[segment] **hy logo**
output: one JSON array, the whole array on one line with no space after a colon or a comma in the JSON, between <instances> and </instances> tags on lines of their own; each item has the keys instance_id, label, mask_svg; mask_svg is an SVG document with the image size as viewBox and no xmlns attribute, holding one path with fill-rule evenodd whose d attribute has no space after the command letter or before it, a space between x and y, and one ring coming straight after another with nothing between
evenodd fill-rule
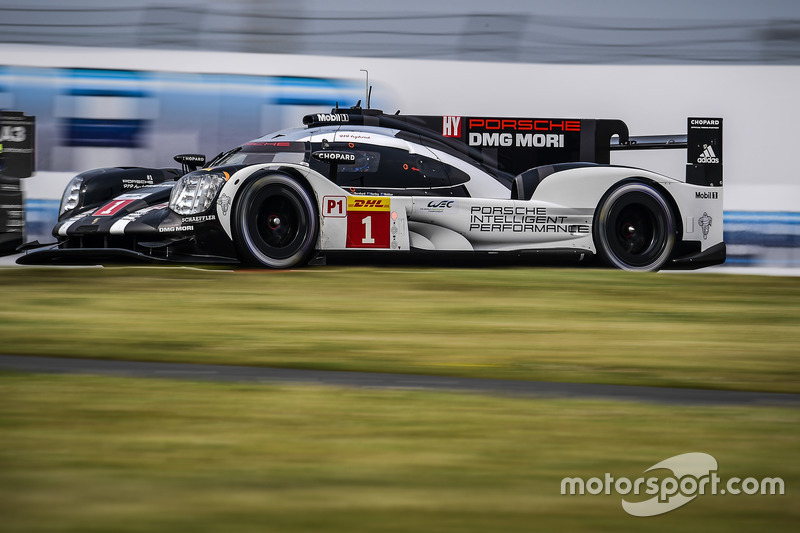
<instances>
[{"instance_id":1,"label":"hy logo","mask_svg":"<svg viewBox=\"0 0 800 533\"><path fill-rule=\"evenodd\" d=\"M443 116L442 129L442 135L445 137L461 137L461 117L457 116Z\"/></svg>"}]
</instances>

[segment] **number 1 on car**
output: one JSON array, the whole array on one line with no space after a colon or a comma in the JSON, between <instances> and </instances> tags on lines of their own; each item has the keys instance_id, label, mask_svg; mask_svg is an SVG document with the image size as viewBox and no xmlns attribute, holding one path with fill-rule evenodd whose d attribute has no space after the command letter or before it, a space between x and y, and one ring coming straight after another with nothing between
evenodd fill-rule
<instances>
[{"instance_id":1,"label":"number 1 on car","mask_svg":"<svg viewBox=\"0 0 800 533\"><path fill-rule=\"evenodd\" d=\"M390 197L347 197L347 248L390 248Z\"/></svg>"},{"instance_id":2,"label":"number 1 on car","mask_svg":"<svg viewBox=\"0 0 800 533\"><path fill-rule=\"evenodd\" d=\"M371 229L372 217L368 216L362 219L362 223L365 227L365 235L362 240L362 244L374 244L375 240L372 237Z\"/></svg>"}]
</instances>

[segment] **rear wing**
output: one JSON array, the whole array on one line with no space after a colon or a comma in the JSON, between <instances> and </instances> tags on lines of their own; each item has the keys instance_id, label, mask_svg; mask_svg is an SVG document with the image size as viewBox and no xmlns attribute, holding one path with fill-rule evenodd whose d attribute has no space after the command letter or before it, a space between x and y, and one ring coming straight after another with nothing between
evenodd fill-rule
<instances>
[{"instance_id":1,"label":"rear wing","mask_svg":"<svg viewBox=\"0 0 800 533\"><path fill-rule=\"evenodd\" d=\"M616 137L611 140L611 150L687 149L686 173L686 183L705 186L723 186L723 153L722 118L707 118L689 117L687 121L687 135L657 136L630 136L626 142Z\"/></svg>"},{"instance_id":2,"label":"rear wing","mask_svg":"<svg viewBox=\"0 0 800 533\"><path fill-rule=\"evenodd\" d=\"M708 185L722 185L721 165L721 119L704 119L690 118L688 134L679 136L630 137L627 125L623 121L614 119L581 119L455 116L387 115L379 110L356 107L347 109L333 109L330 114L314 114L305 116L302 122L310 127L335 124L377 126L400 130L398 136L427 141L450 151L460 152L498 172L514 176L538 166L580 162L609 164L611 150L682 148L688 149L691 168L687 167L687 182Z\"/></svg>"}]
</instances>

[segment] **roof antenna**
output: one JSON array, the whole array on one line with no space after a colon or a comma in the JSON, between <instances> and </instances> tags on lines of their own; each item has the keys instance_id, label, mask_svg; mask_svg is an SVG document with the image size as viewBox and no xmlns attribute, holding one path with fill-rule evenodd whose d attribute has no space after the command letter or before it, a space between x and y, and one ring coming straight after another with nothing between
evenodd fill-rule
<instances>
[{"instance_id":1,"label":"roof antenna","mask_svg":"<svg viewBox=\"0 0 800 533\"><path fill-rule=\"evenodd\" d=\"M370 103L371 91L372 87L370 86L369 85L369 71L366 69L361 69L359 70L366 73L365 91L366 93L366 108L370 110Z\"/></svg>"}]
</instances>

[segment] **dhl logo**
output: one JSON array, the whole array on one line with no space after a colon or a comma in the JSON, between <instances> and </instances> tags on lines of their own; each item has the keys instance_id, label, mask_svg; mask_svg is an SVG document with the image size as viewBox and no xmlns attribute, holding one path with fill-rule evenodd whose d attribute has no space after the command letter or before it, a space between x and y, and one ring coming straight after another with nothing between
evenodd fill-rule
<instances>
[{"instance_id":1,"label":"dhl logo","mask_svg":"<svg viewBox=\"0 0 800 533\"><path fill-rule=\"evenodd\" d=\"M348 197L348 202L347 207L348 211L390 211L390 197Z\"/></svg>"}]
</instances>

